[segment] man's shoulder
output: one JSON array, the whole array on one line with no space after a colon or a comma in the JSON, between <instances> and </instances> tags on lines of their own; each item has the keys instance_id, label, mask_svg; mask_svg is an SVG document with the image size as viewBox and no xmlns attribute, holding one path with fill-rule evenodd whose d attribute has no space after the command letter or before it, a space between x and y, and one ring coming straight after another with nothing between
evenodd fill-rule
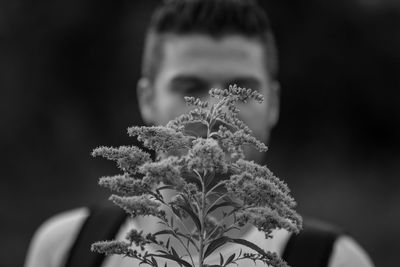
<instances>
[{"instance_id":1,"label":"man's shoulder","mask_svg":"<svg viewBox=\"0 0 400 267\"><path fill-rule=\"evenodd\" d=\"M39 266L43 267L52 266L60 266L65 259L67 253L79 232L80 229L83 223L89 215L89 210L83 207L60 213L48 219L39 227L34 236L30 245L25 264L26 267L34 267Z\"/></svg>"},{"instance_id":2,"label":"man's shoulder","mask_svg":"<svg viewBox=\"0 0 400 267\"><path fill-rule=\"evenodd\" d=\"M329 265L331 267L343 267L347 266L362 267L372 267L373 265L372 261L368 255L362 247L351 237L347 235L343 235L336 239L334 246Z\"/></svg>"},{"instance_id":3,"label":"man's shoulder","mask_svg":"<svg viewBox=\"0 0 400 267\"><path fill-rule=\"evenodd\" d=\"M349 266L356 267L372 267L373 265L372 261L366 252L358 242L354 238L347 234L345 230L334 225L321 221L313 219L308 219L305 225L309 228L307 229L315 232L322 236L326 239L331 239L332 241L331 253L330 254L328 264L329 267L345 267Z\"/></svg>"},{"instance_id":4,"label":"man's shoulder","mask_svg":"<svg viewBox=\"0 0 400 267\"><path fill-rule=\"evenodd\" d=\"M286 245L285 252L283 256L292 266L326 266L333 267L362 266L369 267L373 265L367 254L357 242L352 238L341 228L329 223L309 217L304 217L303 229L298 235L292 235L287 244Z\"/></svg>"},{"instance_id":5,"label":"man's shoulder","mask_svg":"<svg viewBox=\"0 0 400 267\"><path fill-rule=\"evenodd\" d=\"M88 217L89 211L87 207L78 208L62 212L55 215L46 220L39 228L38 231L39 235L41 233L46 235L50 234L56 237L60 235L66 235L70 233L79 229L84 220Z\"/></svg>"}]
</instances>

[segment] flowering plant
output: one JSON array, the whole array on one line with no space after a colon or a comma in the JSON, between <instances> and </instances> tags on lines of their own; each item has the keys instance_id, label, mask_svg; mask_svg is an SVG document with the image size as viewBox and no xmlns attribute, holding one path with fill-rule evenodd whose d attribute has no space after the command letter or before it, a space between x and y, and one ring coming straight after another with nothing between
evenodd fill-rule
<instances>
[{"instance_id":1,"label":"flowering plant","mask_svg":"<svg viewBox=\"0 0 400 267\"><path fill-rule=\"evenodd\" d=\"M266 238L271 238L273 229L283 229L296 233L301 229L301 218L294 210L295 202L290 195L287 185L276 177L267 167L245 159L242 145L250 145L262 152L268 150L264 144L251 135L251 131L238 117L237 101L245 102L252 100L263 102L263 96L256 91L235 86L223 90L219 89L210 89L209 94L217 100L210 108L208 102L192 97L184 97L187 105L196 107L187 114L184 114L169 122L166 126L132 127L128 129L129 136L136 136L146 148L156 151L157 157L152 161L150 154L135 146L107 147L96 148L92 154L115 161L124 174L100 179L99 184L117 192L109 198L125 210L132 218L140 216L150 216L157 219L161 226L160 230L146 234L134 228L127 233L125 241L100 241L92 245L92 251L108 254L119 254L137 259L142 264L158 267L161 259L166 261L164 266L171 262L187 267L223 267L234 264L243 259L262 262L269 266L288 266L276 254L265 250L248 240L233 237L230 233L251 224L264 233ZM252 249L250 253L239 252L228 255L219 254L219 264L206 264L207 258L228 242ZM202 125L206 136L192 130L190 126L195 124ZM173 192L173 197L167 197L166 191ZM188 229L191 224L193 229Z\"/></svg>"}]
</instances>

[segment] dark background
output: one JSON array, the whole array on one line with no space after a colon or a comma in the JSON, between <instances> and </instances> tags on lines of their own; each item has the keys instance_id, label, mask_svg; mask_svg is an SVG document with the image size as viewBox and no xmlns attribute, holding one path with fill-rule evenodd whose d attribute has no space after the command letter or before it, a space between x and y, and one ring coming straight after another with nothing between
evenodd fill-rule
<instances>
[{"instance_id":1,"label":"dark background","mask_svg":"<svg viewBox=\"0 0 400 267\"><path fill-rule=\"evenodd\" d=\"M135 85L138 78L144 31L151 11L158 1L97 1L93 0L17 1L0 1L0 141L1 155L0 206L1 266L19 266L23 263L29 241L37 227L48 217L64 210L96 202L105 202L110 193L96 185L98 177L118 173L112 163L99 159L92 159L89 154L96 146L129 144L134 141L126 136L126 127L141 123L136 102ZM273 134L268 155L268 166L280 177L288 182L299 205L299 211L335 223L347 229L369 252L377 266L394 265L398 262L399 239L400 167L399 139L400 125L400 2L385 0L308 0L300 1L276 0L262 3L267 7L280 49L282 94L282 105L280 122Z\"/></svg>"}]
</instances>

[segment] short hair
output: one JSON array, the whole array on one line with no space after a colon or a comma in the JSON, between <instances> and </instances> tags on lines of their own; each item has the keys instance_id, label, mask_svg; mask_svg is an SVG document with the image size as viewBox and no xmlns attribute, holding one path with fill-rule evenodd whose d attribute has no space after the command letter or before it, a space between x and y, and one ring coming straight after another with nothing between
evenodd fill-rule
<instances>
[{"instance_id":1,"label":"short hair","mask_svg":"<svg viewBox=\"0 0 400 267\"><path fill-rule=\"evenodd\" d=\"M142 65L142 76L147 78L151 81L155 80L163 55L163 49L164 37L168 34L184 35L197 34L203 34L217 39L229 35L238 34L246 37L259 39L265 48L266 64L270 77L276 78L278 69L277 50L273 34L266 13L258 4L255 0L165 0L163 5L157 8L153 14L147 32L144 49L144 55Z\"/></svg>"}]
</instances>

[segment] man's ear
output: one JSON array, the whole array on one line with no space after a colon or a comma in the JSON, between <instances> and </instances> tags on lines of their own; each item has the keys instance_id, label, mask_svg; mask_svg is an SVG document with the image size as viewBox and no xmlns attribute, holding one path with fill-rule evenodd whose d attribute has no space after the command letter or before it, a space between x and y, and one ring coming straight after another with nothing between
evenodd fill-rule
<instances>
[{"instance_id":1,"label":"man's ear","mask_svg":"<svg viewBox=\"0 0 400 267\"><path fill-rule=\"evenodd\" d=\"M269 110L268 115L269 113L269 119L268 117L270 127L274 127L277 123L279 119L280 109L280 91L281 89L280 84L278 81L275 81L271 82L271 87L270 94L268 99L269 103Z\"/></svg>"},{"instance_id":2,"label":"man's ear","mask_svg":"<svg viewBox=\"0 0 400 267\"><path fill-rule=\"evenodd\" d=\"M137 96L139 107L143 121L148 125L154 125L155 123L156 109L154 101L154 88L152 88L151 82L146 78L141 77L143 78L140 78L137 84Z\"/></svg>"}]
</instances>

